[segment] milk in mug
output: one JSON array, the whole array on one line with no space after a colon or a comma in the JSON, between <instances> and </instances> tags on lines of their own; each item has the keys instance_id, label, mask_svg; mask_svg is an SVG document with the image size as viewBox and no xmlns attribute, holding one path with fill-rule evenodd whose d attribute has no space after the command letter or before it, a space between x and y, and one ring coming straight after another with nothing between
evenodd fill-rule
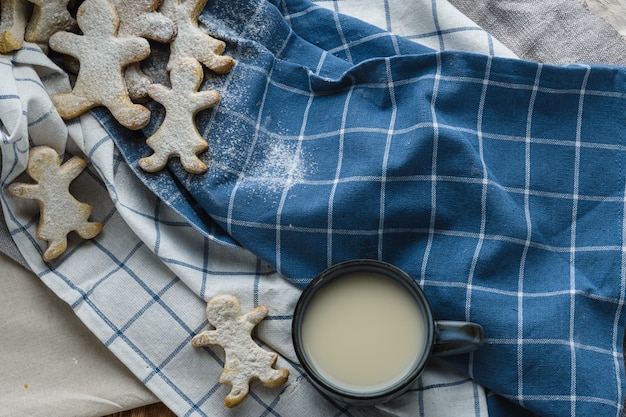
<instances>
[{"instance_id":1,"label":"milk in mug","mask_svg":"<svg viewBox=\"0 0 626 417\"><path fill-rule=\"evenodd\" d=\"M410 291L397 281L374 272L358 271L335 279L319 289L307 307L302 320L302 340L305 353L318 371L327 381L341 388L356 392L372 392L387 387L404 378L424 354L427 334L427 328L421 308Z\"/></svg>"}]
</instances>

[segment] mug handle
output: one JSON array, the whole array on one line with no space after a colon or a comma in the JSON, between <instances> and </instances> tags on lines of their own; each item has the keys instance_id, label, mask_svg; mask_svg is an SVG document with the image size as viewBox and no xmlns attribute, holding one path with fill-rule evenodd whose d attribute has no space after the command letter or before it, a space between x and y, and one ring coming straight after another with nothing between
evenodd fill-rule
<instances>
[{"instance_id":1,"label":"mug handle","mask_svg":"<svg viewBox=\"0 0 626 417\"><path fill-rule=\"evenodd\" d=\"M483 345L484 337L484 330L479 324L461 321L447 321L435 321L435 342L432 353L439 356L444 356L468 353L476 350Z\"/></svg>"}]
</instances>

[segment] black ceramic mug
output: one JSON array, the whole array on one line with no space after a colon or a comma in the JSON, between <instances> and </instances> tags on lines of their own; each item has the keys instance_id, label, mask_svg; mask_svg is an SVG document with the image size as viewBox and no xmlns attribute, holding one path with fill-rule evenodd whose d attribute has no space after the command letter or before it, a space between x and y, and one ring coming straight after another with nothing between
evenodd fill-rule
<instances>
[{"instance_id":1,"label":"black ceramic mug","mask_svg":"<svg viewBox=\"0 0 626 417\"><path fill-rule=\"evenodd\" d=\"M293 345L300 363L317 388L333 398L350 404L367 405L382 403L398 396L405 392L422 372L432 354L447 355L469 353L483 345L483 328L478 324L460 321L438 321L434 319L428 299L421 288L407 273L390 264L373 260L352 260L335 265L319 274L304 290L296 306L292 324Z\"/></svg>"}]
</instances>

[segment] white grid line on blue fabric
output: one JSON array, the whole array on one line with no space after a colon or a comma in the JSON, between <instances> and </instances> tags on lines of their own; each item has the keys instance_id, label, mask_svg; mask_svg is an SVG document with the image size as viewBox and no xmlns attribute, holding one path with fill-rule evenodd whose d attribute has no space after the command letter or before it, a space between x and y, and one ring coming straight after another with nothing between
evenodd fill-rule
<instances>
[{"instance_id":1,"label":"white grid line on blue fabric","mask_svg":"<svg viewBox=\"0 0 626 417\"><path fill-rule=\"evenodd\" d=\"M341 41L342 45L343 45L341 50L346 54L346 60L350 63L354 63L352 56L351 48L348 43L341 24L338 14L334 14L334 23Z\"/></svg>"},{"instance_id":2,"label":"white grid line on blue fabric","mask_svg":"<svg viewBox=\"0 0 626 417\"><path fill-rule=\"evenodd\" d=\"M458 231L446 229L410 228L390 228L385 229L385 234L404 234L408 233L419 234L428 234L475 239L480 239L482 235L478 232L462 231ZM559 246L544 244L536 242L531 242L528 247L556 253L570 253L571 251L582 252L622 251L622 246L610 246L606 245L602 246L581 246L574 248L567 246ZM335 235L356 236L369 236L378 234L378 230L360 229L345 229L333 228L331 232ZM278 228L282 231L290 231L303 232L315 234L328 234L329 228L298 227L289 225L279 225ZM506 242L524 246L526 240L504 235L488 234L484 234L482 237L484 241L488 240ZM257 229L274 230L275 226L264 223L251 221L230 219L231 224L244 227ZM218 216L214 216L217 221L225 221L229 218Z\"/></svg>"},{"instance_id":3,"label":"white grid line on blue fabric","mask_svg":"<svg viewBox=\"0 0 626 417\"><path fill-rule=\"evenodd\" d=\"M427 73L412 77L405 78L395 81L394 85L399 87L415 83L420 81L438 78L440 82L444 81L447 83L463 83L483 85L486 79L474 77L443 75ZM528 91L534 91L534 86L525 83L506 82L498 80L488 80L488 87L499 87L513 90ZM579 96L580 92L578 89L566 88L561 89L551 87L539 86L536 91L539 93L573 95ZM301 89L283 84L273 79L267 80L271 85L282 89L287 92L307 96L311 94L310 90ZM626 98L626 93L622 92L597 90L586 90L585 95L592 96L622 98ZM363 82L358 85L361 87L381 89L386 90L388 87L387 82ZM254 65L244 64L247 68L257 70L259 73L266 74L268 72Z\"/></svg>"},{"instance_id":4,"label":"white grid line on blue fabric","mask_svg":"<svg viewBox=\"0 0 626 417\"><path fill-rule=\"evenodd\" d=\"M471 322L471 310L473 283L474 275L485 237L487 216L487 187L489 183L489 176L484 154L484 147L482 131L483 119L483 115L489 80L492 59L489 57L486 64L485 74L485 78L478 106L477 121L477 136L479 151L479 155L482 167L481 213L479 237L477 241L468 274L465 307L465 319ZM474 372L474 355L472 351L469 356L468 375L473 378Z\"/></svg>"},{"instance_id":5,"label":"white grid line on blue fabric","mask_svg":"<svg viewBox=\"0 0 626 417\"><path fill-rule=\"evenodd\" d=\"M316 10L315 6L310 7L304 10L297 12L289 13L285 13L286 9L287 11L287 6L286 6L284 1L282 1L283 16L286 22L291 26L291 23L292 19L301 17L307 14L312 10Z\"/></svg>"},{"instance_id":6,"label":"white grid line on blue fabric","mask_svg":"<svg viewBox=\"0 0 626 417\"><path fill-rule=\"evenodd\" d=\"M387 58L385 61L388 80L388 89L392 110L391 119L389 123L382 163L382 173L380 182L379 205L379 211L378 236L377 253L378 259L383 259L383 243L385 219L386 191L388 163L391 143L394 137L393 133L395 126L397 114L397 106L393 79L390 61Z\"/></svg>"},{"instance_id":7,"label":"white grid line on blue fabric","mask_svg":"<svg viewBox=\"0 0 626 417\"><path fill-rule=\"evenodd\" d=\"M562 140L546 137L535 137L527 138L523 136L507 135L497 133L485 132L478 132L477 130L465 127L439 123L438 128L443 129L476 135L481 134L483 138L495 140L525 143L528 139L533 144L539 144L569 147L576 147L575 140ZM321 133L309 134L302 138L304 140L314 140L338 136L342 133L387 133L388 129L368 127L355 127L342 130L331 130ZM602 150L613 150L622 152L626 152L626 145L620 145L597 142L585 142L580 144L581 148L586 148ZM420 129L434 129L433 122L421 122L410 126L396 129L391 133L396 134L405 134ZM298 135L292 134L279 134L275 132L268 131L267 128L260 127L260 132L269 137L287 141L298 140ZM230 110L223 110L224 113L237 117L242 122L248 125L255 125L254 121L245 115L239 114ZM316 181L320 180L311 180L303 179L301 181ZM475 178L467 178L467 181L475 180ZM237 171L230 171L234 173L240 173ZM219 161L214 162L219 165ZM223 169L228 169L225 165ZM588 96L593 93L587 93Z\"/></svg>"},{"instance_id":8,"label":"white grid line on blue fabric","mask_svg":"<svg viewBox=\"0 0 626 417\"><path fill-rule=\"evenodd\" d=\"M398 43L398 39L397 36L392 36L391 39L391 41L393 45L394 50L397 55L401 54L400 47Z\"/></svg>"},{"instance_id":9,"label":"white grid line on blue fabric","mask_svg":"<svg viewBox=\"0 0 626 417\"><path fill-rule=\"evenodd\" d=\"M282 222L282 213L288 193L294 180L294 171L295 167L292 165L287 173L287 179L282 191L276 214L276 246L276 269L280 270L282 261L281 240L281 230L280 226ZM296 154L300 153L302 146L302 142L305 135L304 133L307 126L308 118L310 109L313 102L313 96L309 95L307 103L304 109L304 113L300 119L301 121L298 137L296 150ZM318 71L321 69L323 62L322 60L325 55L322 55L322 59L321 58L316 67ZM264 113L260 109L259 114L259 118Z\"/></svg>"},{"instance_id":10,"label":"white grid line on blue fabric","mask_svg":"<svg viewBox=\"0 0 626 417\"><path fill-rule=\"evenodd\" d=\"M496 187L511 194L526 195L555 199L570 200L574 197L574 193L567 193L533 189L527 189L504 185L491 179L487 179L487 185ZM342 184L353 182L378 182L382 180L380 176L373 175L371 176L351 176L334 179L298 179L297 184L325 186L324 185ZM388 182L430 182L434 180L434 176L429 174L417 174L413 175L396 175L387 179ZM444 175L438 175L437 180L441 182L447 182L484 185L485 180L481 178ZM579 194L577 197L579 201L614 203L621 203L622 197L585 194ZM597 144L589 144L589 147L581 143L581 148L605 149L607 150L626 151L626 148L620 147L615 147L610 145L604 146ZM574 143L557 143L549 140L531 139L530 143L539 144L548 144L560 146L569 146ZM490 136L492 139L506 141L521 141L516 139L500 137L483 133L483 138ZM216 165L233 174L241 175L243 171L234 170L217 163ZM358 133L353 129L347 129L344 131L338 131L337 135L349 133ZM447 129L453 129L449 126L439 125L439 127ZM309 140L313 140L321 137L310 136ZM432 127L432 124L427 124ZM460 128L457 130L464 130Z\"/></svg>"},{"instance_id":11,"label":"white grid line on blue fabric","mask_svg":"<svg viewBox=\"0 0 626 417\"><path fill-rule=\"evenodd\" d=\"M244 176L246 169L251 163L256 141L258 139L261 128L261 121L266 100L265 99L270 84L273 78L272 76L273 68L268 71L264 69L260 69L260 72L266 74L266 82L263 99L261 101L260 108L257 115L257 119L254 121L255 133L253 143L248 152L244 166L244 168L239 175L235 186L231 194L229 204L228 217L231 218L234 207L234 202L235 196ZM285 48L292 35L291 32L288 37L282 43L281 50ZM231 222L227 220L227 233L232 234ZM280 51L279 53L276 55L280 55Z\"/></svg>"},{"instance_id":12,"label":"white grid line on blue fabric","mask_svg":"<svg viewBox=\"0 0 626 417\"><path fill-rule=\"evenodd\" d=\"M436 113L435 108L439 85L441 80L442 64L441 53L436 53L436 73L434 79L432 97L430 104L431 115L433 134L433 146L431 164L431 176L432 174L430 195L431 203L431 209L429 223L428 238L426 248L424 252L422 263L421 273L419 282L422 286L426 278L426 269L435 234L435 221L437 206L437 191L436 187L437 183L438 142L439 138L439 126Z\"/></svg>"},{"instance_id":13,"label":"white grid line on blue fabric","mask_svg":"<svg viewBox=\"0 0 626 417\"><path fill-rule=\"evenodd\" d=\"M517 351L517 372L518 376L517 380L518 384L517 389L519 397L523 397L524 378L523 341L524 326L523 322L524 304L524 288L525 266L529 250L532 237L532 218L530 212L530 197L528 191L530 188L531 167L530 146L532 119L535 101L540 83L542 69L542 65L538 65L529 103L526 121L525 161L524 212L527 230L526 238L520 262L518 281L518 315L517 332L518 336ZM524 406L522 398L519 405Z\"/></svg>"},{"instance_id":14,"label":"white grid line on blue fabric","mask_svg":"<svg viewBox=\"0 0 626 417\"><path fill-rule=\"evenodd\" d=\"M599 296L591 292L578 289L574 293L590 300L595 300L620 305L622 304L621 299L617 299L609 297ZM524 298L549 298L554 296L569 295L573 292L568 289L566 290L543 292L528 292L524 293ZM474 284L471 288L476 292L483 292L514 297L518 297L519 295L517 291L509 291L482 286ZM444 282L440 281L426 280L423 284L432 287L452 287L464 289L466 288L467 284L461 281L457 282Z\"/></svg>"},{"instance_id":15,"label":"white grid line on blue fabric","mask_svg":"<svg viewBox=\"0 0 626 417\"><path fill-rule=\"evenodd\" d=\"M576 124L576 140L574 170L574 180L573 191L574 195L572 208L571 237L571 247L575 249L576 245L578 210L578 200L580 176L580 165L581 151L580 147L582 131L582 117L586 86L592 69L588 67L581 86L578 107L578 112ZM576 298L575 294L576 286L576 251L571 249L570 256L570 286L572 293L570 296L570 323L569 334L571 346L571 393L572 397L571 410L571 415L575 417L576 413L577 371L576 365L577 361L575 344L575 318Z\"/></svg>"},{"instance_id":16,"label":"white grid line on blue fabric","mask_svg":"<svg viewBox=\"0 0 626 417\"><path fill-rule=\"evenodd\" d=\"M626 244L622 248L622 252L620 270L620 297L618 301L618 307L614 318L613 333L613 343L615 374L616 381L619 381L620 375L620 365L625 362L624 353L619 354L619 346L624 346L624 337L619 334L618 325L623 312L623 308L626 303ZM623 190L623 195L624 199L622 213L622 242L626 242L626 181ZM621 384L617 384L618 394L622 396L622 388ZM616 417L620 417L622 413L619 409L616 412Z\"/></svg>"},{"instance_id":17,"label":"white grid line on blue fabric","mask_svg":"<svg viewBox=\"0 0 626 417\"><path fill-rule=\"evenodd\" d=\"M288 170L286 182L282 192L276 215L276 226L281 226L282 220L282 211L290 189L294 181L295 170L295 166L291 165ZM300 154L302 147L302 143L305 136L305 131L308 124L310 108L313 103L314 96L310 94L302 115L301 120L296 149L296 155ZM281 263L281 227L276 227L276 269L280 271ZM316 68L317 73L321 70L325 56L327 55L322 54ZM263 113L260 109L259 114L260 118Z\"/></svg>"},{"instance_id":18,"label":"white grid line on blue fabric","mask_svg":"<svg viewBox=\"0 0 626 417\"><path fill-rule=\"evenodd\" d=\"M501 395L505 398L515 401L519 402L522 400L529 402L538 401L550 401L565 402L569 403L573 401L580 401L588 403L593 403L606 405L612 406L615 405L605 399L601 398L579 395L574 396L570 395L531 395L525 394L523 398L518 396L508 395Z\"/></svg>"},{"instance_id":19,"label":"white grid line on blue fabric","mask_svg":"<svg viewBox=\"0 0 626 417\"><path fill-rule=\"evenodd\" d=\"M329 54L328 51L324 50L321 55L318 67L316 68L315 75L319 76L323 68L324 63L325 63L327 58Z\"/></svg>"},{"instance_id":20,"label":"white grid line on blue fabric","mask_svg":"<svg viewBox=\"0 0 626 417\"><path fill-rule=\"evenodd\" d=\"M573 344L570 340L560 339L540 339L526 338L521 342L526 345L544 345L548 346L550 345L573 346L579 349L591 352L593 352L609 356L613 356L614 354L612 350L598 348L598 347L575 342ZM491 344L509 345L513 344L517 344L520 342L517 338L513 339L486 338L484 342Z\"/></svg>"},{"instance_id":21,"label":"white grid line on blue fabric","mask_svg":"<svg viewBox=\"0 0 626 417\"><path fill-rule=\"evenodd\" d=\"M338 150L336 167L331 189L329 193L328 212L328 219L327 221L328 227L326 232L327 236L327 258L326 263L329 267L332 265L333 245L333 240L334 232L330 232L334 229L333 214L334 201L338 184L339 184L344 152L345 131L347 118L348 105L354 90L350 88L347 93L342 110L342 116L341 125L338 134Z\"/></svg>"}]
</instances>

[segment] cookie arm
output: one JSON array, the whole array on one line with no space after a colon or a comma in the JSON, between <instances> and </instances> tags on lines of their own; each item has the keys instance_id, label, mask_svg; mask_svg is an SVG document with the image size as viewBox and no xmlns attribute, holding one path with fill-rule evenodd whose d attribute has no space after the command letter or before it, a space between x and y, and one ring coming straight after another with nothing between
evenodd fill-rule
<instances>
[{"instance_id":1,"label":"cookie arm","mask_svg":"<svg viewBox=\"0 0 626 417\"><path fill-rule=\"evenodd\" d=\"M218 104L221 98L219 93L215 90L207 90L205 91L201 91L196 93L191 96L193 101L198 107L198 109L205 109L214 106Z\"/></svg>"},{"instance_id":2,"label":"cookie arm","mask_svg":"<svg viewBox=\"0 0 626 417\"><path fill-rule=\"evenodd\" d=\"M171 42L176 35L177 32L176 27L172 20L157 12L147 13L142 16L141 26L139 36L144 37L159 42L166 43Z\"/></svg>"},{"instance_id":3,"label":"cookie arm","mask_svg":"<svg viewBox=\"0 0 626 417\"><path fill-rule=\"evenodd\" d=\"M16 197L27 199L39 199L42 188L40 184L13 183L9 185L7 189L9 193Z\"/></svg>"},{"instance_id":4,"label":"cookie arm","mask_svg":"<svg viewBox=\"0 0 626 417\"><path fill-rule=\"evenodd\" d=\"M192 338L192 345L195 347L200 347L219 344L219 337L218 333L214 330L210 331L204 331L198 334Z\"/></svg>"},{"instance_id":5,"label":"cookie arm","mask_svg":"<svg viewBox=\"0 0 626 417\"><path fill-rule=\"evenodd\" d=\"M254 325L258 324L261 321L268 315L269 311L265 306L261 305L250 311L243 316L246 321Z\"/></svg>"},{"instance_id":6,"label":"cookie arm","mask_svg":"<svg viewBox=\"0 0 626 417\"><path fill-rule=\"evenodd\" d=\"M58 52L73 56L73 57L77 58L77 50L80 49L82 43L81 40L81 36L70 32L60 31L55 33L50 37L49 42L49 46L54 50Z\"/></svg>"},{"instance_id":7,"label":"cookie arm","mask_svg":"<svg viewBox=\"0 0 626 417\"><path fill-rule=\"evenodd\" d=\"M86 163L81 157L74 156L60 167L60 171L61 175L66 176L70 182L78 176L86 167Z\"/></svg>"},{"instance_id":8,"label":"cookie arm","mask_svg":"<svg viewBox=\"0 0 626 417\"><path fill-rule=\"evenodd\" d=\"M171 94L170 95L171 90L163 85L161 84L152 84L147 87L147 91L149 96L156 101L164 105L165 105L168 100L168 98Z\"/></svg>"},{"instance_id":9,"label":"cookie arm","mask_svg":"<svg viewBox=\"0 0 626 417\"><path fill-rule=\"evenodd\" d=\"M136 37L134 38L114 38L121 42L121 47L119 48L121 61L124 63L138 62L148 57L150 53L150 46L148 40L140 37Z\"/></svg>"}]
</instances>

